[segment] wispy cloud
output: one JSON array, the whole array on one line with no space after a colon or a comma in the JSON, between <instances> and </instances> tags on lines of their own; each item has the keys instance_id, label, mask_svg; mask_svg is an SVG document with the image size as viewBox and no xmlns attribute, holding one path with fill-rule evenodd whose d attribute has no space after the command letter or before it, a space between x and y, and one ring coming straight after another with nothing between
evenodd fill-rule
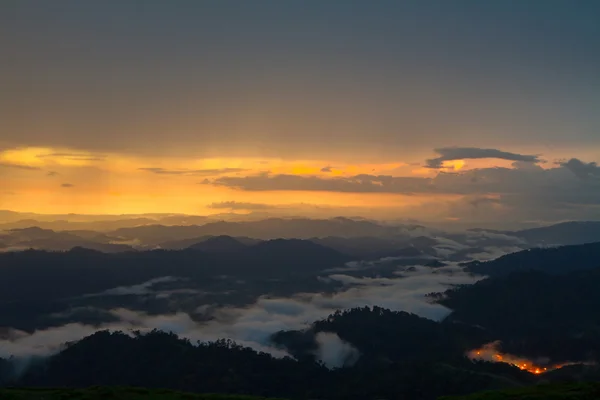
<instances>
[{"instance_id":1,"label":"wispy cloud","mask_svg":"<svg viewBox=\"0 0 600 400\"><path fill-rule=\"evenodd\" d=\"M20 164L16 164L10 163L0 162L0 168L9 168L25 170L33 170L31 171L37 170L41 170L41 168L39 167L32 166Z\"/></svg>"},{"instance_id":2,"label":"wispy cloud","mask_svg":"<svg viewBox=\"0 0 600 400\"><path fill-rule=\"evenodd\" d=\"M208 183L251 191L285 190L298 191L326 191L356 193L399 193L408 194L416 192L431 192L431 178L379 176L365 174L348 177L323 178L315 176L307 176L287 174L272 175L268 174L259 174L259 175L236 177L222 177L212 181L204 181Z\"/></svg>"},{"instance_id":3,"label":"wispy cloud","mask_svg":"<svg viewBox=\"0 0 600 400\"><path fill-rule=\"evenodd\" d=\"M66 188L71 188L75 186L74 184L68 183L65 183L61 184L61 187Z\"/></svg>"},{"instance_id":4,"label":"wispy cloud","mask_svg":"<svg viewBox=\"0 0 600 400\"><path fill-rule=\"evenodd\" d=\"M118 296L131 295L140 295L153 294L158 293L154 287L159 284L164 283L168 283L180 281L183 279L176 277L168 276L156 278L136 285L118 287L101 292L92 294L85 295L84 297Z\"/></svg>"},{"instance_id":5,"label":"wispy cloud","mask_svg":"<svg viewBox=\"0 0 600 400\"><path fill-rule=\"evenodd\" d=\"M267 210L275 208L278 206L261 203L235 202L237 201L228 201L224 202L211 203L207 208L216 209L244 210Z\"/></svg>"},{"instance_id":6,"label":"wispy cloud","mask_svg":"<svg viewBox=\"0 0 600 400\"><path fill-rule=\"evenodd\" d=\"M272 298L262 297L247 307L219 307L207 305L199 307L198 313L212 317L210 321L203 323L196 322L190 314L182 312L168 315L149 315L141 312L120 308L109 312L120 321L97 326L84 325L76 323L37 331L31 334L12 330L8 339L0 340L0 357L14 356L48 355L60 350L62 344L68 341L78 340L99 330L119 330L127 332L132 329L147 331L154 329L170 331L194 341L210 341L222 338L229 338L260 351L266 351L275 356L283 356L287 353L270 346L270 335L281 330L304 329L312 322L326 317L336 310L376 305L393 310L413 312L424 317L439 320L447 316L450 310L440 305L429 302L425 297L427 293L443 291L450 285L473 283L481 278L471 276L458 267L449 266L436 269L417 267L408 271L403 268L392 278L358 278L339 274L328 277L343 284L343 288L339 292L329 295L318 293L300 293L288 298ZM320 349L319 356L334 367L338 347L347 352L349 348L333 337L323 338L323 345L333 347ZM147 282L132 287L112 289L115 294L132 293L146 293L149 286Z\"/></svg>"},{"instance_id":7,"label":"wispy cloud","mask_svg":"<svg viewBox=\"0 0 600 400\"><path fill-rule=\"evenodd\" d=\"M139 170L153 173L157 174L170 175L185 175L206 176L219 175L231 173L236 173L245 172L249 169L237 168L232 168L210 169L199 169L195 170L185 169L169 169L153 167L147 167L143 168L139 168Z\"/></svg>"},{"instance_id":8,"label":"wispy cloud","mask_svg":"<svg viewBox=\"0 0 600 400\"><path fill-rule=\"evenodd\" d=\"M50 153L46 154L40 154L35 157L42 158L60 158L72 161L104 161L107 157L104 155L91 154L79 153Z\"/></svg>"}]
</instances>

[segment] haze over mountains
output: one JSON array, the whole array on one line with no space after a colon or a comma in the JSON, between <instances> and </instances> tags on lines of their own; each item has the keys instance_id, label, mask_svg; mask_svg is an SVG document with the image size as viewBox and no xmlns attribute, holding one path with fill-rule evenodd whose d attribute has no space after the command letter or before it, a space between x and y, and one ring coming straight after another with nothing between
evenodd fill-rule
<instances>
[{"instance_id":1,"label":"haze over mountains","mask_svg":"<svg viewBox=\"0 0 600 400\"><path fill-rule=\"evenodd\" d=\"M490 232L483 230L450 233L413 226L390 226L371 222L337 219L299 222L300 232L311 224L328 233L341 225L349 235L306 239L259 239L218 235L171 242L173 249L93 249L79 246L66 251L25 250L0 253L0 313L3 317L0 333L0 383L7 385L44 386L134 385L206 392L248 393L305 398L312 396L335 399L366 398L403 393L415 399L433 399L440 395L470 393L478 390L600 377L596 362L600 361L599 320L588 309L600 306L598 294L600 263L598 243L562 246L558 243L537 247L560 228L580 232L583 243L591 239L593 223L570 223L534 231ZM8 231L8 235L33 240L55 240L59 243L85 239L97 244L117 236L112 232L56 232L34 227ZM299 220L271 220L264 222L222 223L207 226L237 226L244 234L267 226L290 231ZM126 232L152 232L147 237L154 240L168 230L197 233L203 226L151 226L127 228ZM490 261L482 261L501 251L509 245L518 250ZM473 356L494 345L490 359ZM358 376L368 376L368 384L353 385ZM364 225L373 236L355 236Z\"/></svg>"},{"instance_id":2,"label":"haze over mountains","mask_svg":"<svg viewBox=\"0 0 600 400\"><path fill-rule=\"evenodd\" d=\"M47 221L20 219L18 213L7 213L12 221L0 224L0 251L32 249L65 251L75 247L82 247L107 252L115 252L154 249L159 248L177 250L191 247L208 251L222 247L229 250L255 244L263 240L282 238L306 239L351 256L375 259L385 257L416 256L439 256L456 261L483 258L493 258L507 252L534 247L595 242L600 240L600 221L566 222L554 225L515 231L502 231L480 228L463 231L447 231L416 224L391 223L372 220L343 218L317 219L292 217L257 220L216 220L212 217L175 215L158 215L141 217L109 216L96 220L94 216L60 216L70 218L62 221L53 220L56 216L43 217Z\"/></svg>"},{"instance_id":3,"label":"haze over mountains","mask_svg":"<svg viewBox=\"0 0 600 400\"><path fill-rule=\"evenodd\" d=\"M153 397L170 400L210 399L255 400L461 400L460 396L493 399L546 396L555 400L598 400L600 376L600 150L600 0L488 1L326 1L238 0L150 1L2 0L0 4L0 84L0 400L90 400ZM549 390L544 384L571 385Z\"/></svg>"}]
</instances>

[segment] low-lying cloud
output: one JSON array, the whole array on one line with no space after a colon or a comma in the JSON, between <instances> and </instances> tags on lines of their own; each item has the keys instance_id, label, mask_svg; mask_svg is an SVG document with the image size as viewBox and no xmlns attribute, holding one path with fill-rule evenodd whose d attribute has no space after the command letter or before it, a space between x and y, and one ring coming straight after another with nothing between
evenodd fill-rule
<instances>
[{"instance_id":1,"label":"low-lying cloud","mask_svg":"<svg viewBox=\"0 0 600 400\"><path fill-rule=\"evenodd\" d=\"M97 293L85 295L84 297L116 296L131 295L139 295L156 294L161 293L153 287L162 283L168 283L180 281L183 279L181 278L169 276L164 277L155 278L137 285L118 287Z\"/></svg>"},{"instance_id":2,"label":"low-lying cloud","mask_svg":"<svg viewBox=\"0 0 600 400\"><path fill-rule=\"evenodd\" d=\"M359 351L350 344L342 340L336 333L326 332L319 332L315 339L318 346L316 353L316 358L329 368L339 368L352 365L357 361L360 356Z\"/></svg>"},{"instance_id":3,"label":"low-lying cloud","mask_svg":"<svg viewBox=\"0 0 600 400\"><path fill-rule=\"evenodd\" d=\"M451 285L475 283L480 278L469 275L456 265L435 269L420 267L399 269L393 278L358 278L337 273L328 277L344 284L342 289L335 294L313 293L300 293L288 298L261 297L254 303L245 307L220 307L203 305L198 308L197 312L213 319L204 323L196 321L191 314L182 312L166 315L149 315L145 313L121 308L109 311L118 321L95 326L73 323L58 327L39 330L31 334L12 330L8 337L0 341L0 357L15 356L19 357L48 355L60 350L63 343L80 339L100 330L121 330L126 332L132 330L148 331L155 329L170 331L194 341L212 341L222 338L232 339L240 344L281 357L287 355L284 351L271 346L270 338L273 333L283 330L305 329L312 322L325 318L336 310L368 306L378 306L397 311L408 311L435 320L441 320L451 312L446 307L431 302L424 296L428 293L444 291ZM351 360L352 350L345 344L329 336L322 336L318 355L328 366L340 366L339 360ZM146 294L154 283L170 281L175 278L166 277L136 285L112 289L103 293L122 294Z\"/></svg>"}]
</instances>

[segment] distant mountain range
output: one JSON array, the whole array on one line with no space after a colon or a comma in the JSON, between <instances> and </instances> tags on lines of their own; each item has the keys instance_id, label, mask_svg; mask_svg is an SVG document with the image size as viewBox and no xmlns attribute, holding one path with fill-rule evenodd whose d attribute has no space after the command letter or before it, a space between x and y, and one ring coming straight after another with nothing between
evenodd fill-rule
<instances>
[{"instance_id":1,"label":"distant mountain range","mask_svg":"<svg viewBox=\"0 0 600 400\"><path fill-rule=\"evenodd\" d=\"M37 227L27 227L29 228L13 229L8 231L0 232L0 250L8 251L25 250L30 248L57 251L67 251L76 247L83 247L94 250L110 253L128 251L133 251L132 247L127 245L114 243L116 238L94 231L65 231L57 232L50 230Z\"/></svg>"},{"instance_id":2,"label":"distant mountain range","mask_svg":"<svg viewBox=\"0 0 600 400\"><path fill-rule=\"evenodd\" d=\"M520 238L532 245L563 245L588 243L600 241L600 221L570 221L547 226L516 231L503 231L480 229L471 229L472 232L485 232L512 236Z\"/></svg>"},{"instance_id":3,"label":"distant mountain range","mask_svg":"<svg viewBox=\"0 0 600 400\"><path fill-rule=\"evenodd\" d=\"M89 218L99 217L99 221L84 221L82 216L75 216L73 221L54 221L20 220L0 226L0 251L17 251L29 248L56 251L67 251L77 246L109 253L152 249L181 250L190 248L207 252L231 252L255 245L263 241L281 238L308 240L356 259L365 260L388 258L438 259L442 261L464 262L489 259L531 248L596 242L600 240L600 221L567 222L545 227L515 231L503 231L483 229L473 229L462 232L446 232L417 225L394 225L361 219L338 218L326 219L292 218L274 218L244 221L213 221L212 217L159 214L152 214L144 217L116 216L85 216ZM70 229L47 229L47 225L57 226ZM23 215L13 213L11 218Z\"/></svg>"},{"instance_id":4,"label":"distant mountain range","mask_svg":"<svg viewBox=\"0 0 600 400\"><path fill-rule=\"evenodd\" d=\"M492 277L497 277L506 276L515 272L540 271L552 274L565 274L575 271L592 269L600 267L600 242L577 245L573 245L550 248L534 248L514 253L508 254L493 260L484 262L475 261L464 264L471 272Z\"/></svg>"}]
</instances>

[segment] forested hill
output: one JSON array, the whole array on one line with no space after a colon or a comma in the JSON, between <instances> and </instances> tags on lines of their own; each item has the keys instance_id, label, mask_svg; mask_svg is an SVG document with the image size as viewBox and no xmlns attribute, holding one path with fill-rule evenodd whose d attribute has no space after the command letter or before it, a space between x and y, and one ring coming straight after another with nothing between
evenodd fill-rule
<instances>
[{"instance_id":1,"label":"forested hill","mask_svg":"<svg viewBox=\"0 0 600 400\"><path fill-rule=\"evenodd\" d=\"M532 357L550 357L557 361L570 361L576 359L596 358L600 356L600 315L592 310L600 308L600 268L561 275L554 275L538 271L516 272L502 278L486 279L475 284L452 289L443 294L437 301L453 310L447 321L453 321L479 327L501 341L506 352Z\"/></svg>"},{"instance_id":2,"label":"forested hill","mask_svg":"<svg viewBox=\"0 0 600 400\"><path fill-rule=\"evenodd\" d=\"M193 344L172 334L157 332L132 336L122 333L100 332L70 345L62 351L46 360L32 361L25 373L18 376L11 374L10 361L5 361L0 376L5 385L28 387L87 387L93 385L163 388L200 393L248 394L261 396L300 399L316 398L333 400L395 398L401 392L407 399L432 400L443 394L463 394L533 382L534 376L504 364L474 363L467 360L458 360L452 365L443 362L423 361L360 363L346 368L330 370L319 363L309 360L278 359L237 345L227 340L203 344Z\"/></svg>"},{"instance_id":3,"label":"forested hill","mask_svg":"<svg viewBox=\"0 0 600 400\"><path fill-rule=\"evenodd\" d=\"M435 361L452 362L462 359L467 351L480 346L495 339L490 334L475 327L464 324L438 322L405 312L395 312L376 306L372 308L366 307L337 312L324 320L316 321L308 330L294 331L281 331L274 334L271 339L295 357L301 359L307 358L314 359L318 349L319 335L325 333L334 333L343 340L352 344L360 355L359 363L365 365L384 362ZM348 360L339 360L341 365ZM351 359L351 353L345 356Z\"/></svg>"},{"instance_id":4,"label":"forested hill","mask_svg":"<svg viewBox=\"0 0 600 400\"><path fill-rule=\"evenodd\" d=\"M564 274L575 271L580 270L592 269L600 267L600 242L580 245L573 245L550 248L534 248L514 253L508 254L496 259L483 262L475 261L463 264L473 273L494 277L505 276L513 272L527 271L535 270L553 274Z\"/></svg>"}]
</instances>

